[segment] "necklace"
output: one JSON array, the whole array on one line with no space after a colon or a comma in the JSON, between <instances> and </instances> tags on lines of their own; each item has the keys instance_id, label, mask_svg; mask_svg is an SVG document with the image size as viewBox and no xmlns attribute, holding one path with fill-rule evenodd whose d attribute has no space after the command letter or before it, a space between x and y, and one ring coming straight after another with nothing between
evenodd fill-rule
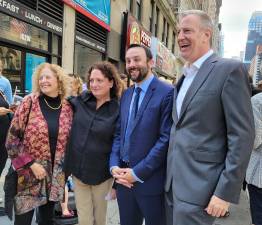
<instances>
[{"instance_id":1,"label":"necklace","mask_svg":"<svg viewBox=\"0 0 262 225\"><path fill-rule=\"evenodd\" d=\"M49 105L48 101L44 98L44 100L46 104L49 108L53 110L57 110L61 108L62 103L60 100L60 104L56 107L53 107Z\"/></svg>"}]
</instances>

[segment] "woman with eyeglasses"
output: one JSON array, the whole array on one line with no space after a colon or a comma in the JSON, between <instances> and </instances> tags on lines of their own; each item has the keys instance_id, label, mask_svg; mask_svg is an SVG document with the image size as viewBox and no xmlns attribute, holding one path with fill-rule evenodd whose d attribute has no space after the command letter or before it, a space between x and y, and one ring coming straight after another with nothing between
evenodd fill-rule
<instances>
[{"instance_id":1,"label":"woman with eyeglasses","mask_svg":"<svg viewBox=\"0 0 262 225\"><path fill-rule=\"evenodd\" d=\"M71 127L73 114L71 106L66 99L69 94L69 86L68 77L60 66L47 63L38 66L33 76L33 92L24 98L22 102L18 107L13 118L7 139L6 147L13 166L16 170L18 175L17 192L14 200L15 212L15 225L30 225L34 214L34 209L39 208L39 225L53 225L53 213L55 202L62 202L64 198L65 176L63 170L64 154Z\"/></svg>"}]
</instances>

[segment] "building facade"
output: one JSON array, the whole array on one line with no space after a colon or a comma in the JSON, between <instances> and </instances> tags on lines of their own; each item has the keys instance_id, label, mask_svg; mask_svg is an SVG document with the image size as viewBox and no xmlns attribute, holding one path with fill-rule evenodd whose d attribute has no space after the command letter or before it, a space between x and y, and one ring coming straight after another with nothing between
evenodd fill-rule
<instances>
[{"instance_id":1,"label":"building facade","mask_svg":"<svg viewBox=\"0 0 262 225\"><path fill-rule=\"evenodd\" d=\"M255 56L252 59L250 64L249 73L250 75L253 79L253 84L256 88L260 83L261 85L262 79L262 45L257 45Z\"/></svg>"},{"instance_id":2,"label":"building facade","mask_svg":"<svg viewBox=\"0 0 262 225\"><path fill-rule=\"evenodd\" d=\"M17 90L17 94L24 95L31 92L32 75L37 65L46 62L54 63L63 66L69 72L79 73L84 79L87 68L95 61L105 59L107 54L107 39L110 28L110 0L104 1L98 1L91 6L87 4L87 1L82 1L78 5L78 1L70 0L4 0L0 2L0 26L1 30L0 37L0 59L2 60L4 67L3 73L11 82L13 90Z\"/></svg>"},{"instance_id":3,"label":"building facade","mask_svg":"<svg viewBox=\"0 0 262 225\"><path fill-rule=\"evenodd\" d=\"M163 76L164 78L174 80L178 71L176 71L175 60L178 50L176 43L177 33L177 22L176 15L173 10L172 5L169 1L165 0L129 0L123 1L115 0L111 2L111 29L108 40L108 59L119 67L122 72L124 72L124 57L126 49L130 44L135 43L142 44L150 48L153 53L155 63L154 68L154 72L160 76Z\"/></svg>"},{"instance_id":4,"label":"building facade","mask_svg":"<svg viewBox=\"0 0 262 225\"><path fill-rule=\"evenodd\" d=\"M255 11L252 15L249 21L248 28L248 36L246 45L245 56L244 62L247 67L249 67L252 59L255 56L256 52L257 45L262 44L262 11Z\"/></svg>"}]
</instances>

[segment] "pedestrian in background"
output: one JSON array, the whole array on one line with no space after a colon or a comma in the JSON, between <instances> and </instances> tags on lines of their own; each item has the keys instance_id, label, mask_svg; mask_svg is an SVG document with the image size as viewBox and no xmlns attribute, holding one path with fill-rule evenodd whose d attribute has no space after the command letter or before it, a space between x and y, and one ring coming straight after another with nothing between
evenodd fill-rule
<instances>
[{"instance_id":1,"label":"pedestrian in background","mask_svg":"<svg viewBox=\"0 0 262 225\"><path fill-rule=\"evenodd\" d=\"M117 199L119 208L121 225L142 225L144 218L147 225L160 225L165 224L164 195L164 186L166 162L166 156L171 125L171 115L173 95L173 87L160 81L152 73L153 60L151 50L141 45L134 44L129 46L125 56L126 62L126 70L134 85L126 90L121 98L120 107L120 114L115 135L112 151L110 158L110 169L117 182Z\"/></svg>"},{"instance_id":2,"label":"pedestrian in background","mask_svg":"<svg viewBox=\"0 0 262 225\"><path fill-rule=\"evenodd\" d=\"M74 190L79 223L81 225L105 225L106 221L107 203L105 198L112 185L112 178L109 169L109 157L111 152L114 132L119 112L119 98L122 90L120 77L114 65L108 62L98 62L89 69L87 77L87 82L88 90L84 91L78 96L70 99L74 112L74 116L67 154L66 153L65 171L69 174L73 174L73 181L75 186Z\"/></svg>"},{"instance_id":3,"label":"pedestrian in background","mask_svg":"<svg viewBox=\"0 0 262 225\"><path fill-rule=\"evenodd\" d=\"M12 90L10 82L7 78L2 75L3 67L3 63L1 59L0 60L0 91L4 94L9 105L11 105L13 102Z\"/></svg>"},{"instance_id":4,"label":"pedestrian in background","mask_svg":"<svg viewBox=\"0 0 262 225\"><path fill-rule=\"evenodd\" d=\"M262 225L262 92L252 97L251 102L252 102L253 112L255 124L255 138L254 145L250 160L248 166L246 174L246 182L248 183L248 187L250 204L250 209L251 213L252 223L256 225Z\"/></svg>"},{"instance_id":5,"label":"pedestrian in background","mask_svg":"<svg viewBox=\"0 0 262 225\"><path fill-rule=\"evenodd\" d=\"M228 210L230 202L238 203L242 184L254 141L254 124L250 99L251 93L247 72L244 65L240 62L229 59L223 59L216 56L211 48L211 43L213 31L213 24L210 18L205 12L197 10L191 10L180 13L178 32L178 43L182 57L187 61L184 70L184 76L178 82L175 91L173 113L173 123L171 131L167 162L167 172L166 191L168 215L167 219L169 225L212 225L216 217L224 216Z\"/></svg>"},{"instance_id":6,"label":"pedestrian in background","mask_svg":"<svg viewBox=\"0 0 262 225\"><path fill-rule=\"evenodd\" d=\"M6 143L6 147L13 166L16 170L18 175L17 194L14 199L15 211L15 225L31 225L34 209L38 207L39 211L39 225L53 225L53 212L55 202L62 202L64 197L65 177L62 166L64 159L65 146L66 146L70 131L73 113L70 105L66 98L69 93L69 85L68 78L60 66L47 63L38 66L33 76L33 92L24 98L22 102L18 107L12 121ZM23 140L20 139L23 135Z\"/></svg>"}]
</instances>

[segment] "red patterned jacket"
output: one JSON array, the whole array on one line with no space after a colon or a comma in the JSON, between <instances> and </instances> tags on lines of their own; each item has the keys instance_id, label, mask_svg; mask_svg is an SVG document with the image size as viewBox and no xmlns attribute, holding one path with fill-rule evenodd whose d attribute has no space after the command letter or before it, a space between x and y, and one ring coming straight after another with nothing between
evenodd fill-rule
<instances>
[{"instance_id":1,"label":"red patterned jacket","mask_svg":"<svg viewBox=\"0 0 262 225\"><path fill-rule=\"evenodd\" d=\"M53 169L52 167L47 124L46 120L45 120L40 108L38 95L32 94L25 97L23 101L16 111L10 127L6 143L6 147L13 166L17 170L18 176L18 192L15 198L15 212L19 215L27 212L41 205L45 205L47 201L63 201L64 195L65 179L65 175L63 171L64 154L71 127L73 114L72 109L67 100L62 100L62 107L59 119L59 129ZM24 168L25 165L32 161L32 160L43 165L47 172L47 177L43 180L40 181L35 178L30 168ZM21 143L21 134L24 130L25 129L23 141ZM29 118L26 128L25 125L28 114ZM30 114L29 113L31 102L32 104Z\"/></svg>"}]
</instances>

